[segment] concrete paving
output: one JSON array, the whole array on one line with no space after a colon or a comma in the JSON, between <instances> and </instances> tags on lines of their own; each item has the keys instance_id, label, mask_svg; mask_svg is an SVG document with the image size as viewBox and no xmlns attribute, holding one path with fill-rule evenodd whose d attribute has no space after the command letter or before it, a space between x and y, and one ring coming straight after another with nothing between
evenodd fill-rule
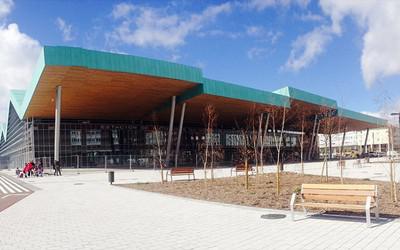
<instances>
[{"instance_id":1,"label":"concrete paving","mask_svg":"<svg viewBox=\"0 0 400 250\"><path fill-rule=\"evenodd\" d=\"M73 170L65 170L62 177L51 176L23 179L24 182L38 188L34 193L0 213L0 249L391 249L400 249L400 219L383 219L367 229L364 218L350 218L321 216L317 215L305 218L301 213L296 214L296 222L290 221L288 211L243 207L189 199L128 189L107 184L107 174L102 170L96 171L80 170L80 175ZM159 181L159 172L140 170L133 171L116 171L116 183ZM384 168L372 165L361 168L354 168L356 172L373 178L375 171L385 172ZM261 219L264 214L282 214L288 217L281 219ZM311 163L306 166L306 172L320 170L319 165ZM218 170L217 175L230 175L230 169ZM335 174L336 165L332 164L332 174ZM299 166L292 165L293 171ZM200 170L197 177L201 178ZM351 173L350 167L346 172Z\"/></svg>"}]
</instances>

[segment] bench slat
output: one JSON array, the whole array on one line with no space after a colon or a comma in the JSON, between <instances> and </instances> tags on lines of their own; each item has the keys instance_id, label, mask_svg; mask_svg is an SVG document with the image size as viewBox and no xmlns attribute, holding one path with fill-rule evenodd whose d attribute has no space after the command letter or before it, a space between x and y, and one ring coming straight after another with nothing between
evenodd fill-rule
<instances>
[{"instance_id":1,"label":"bench slat","mask_svg":"<svg viewBox=\"0 0 400 250\"><path fill-rule=\"evenodd\" d=\"M338 190L368 190L375 191L376 185L355 184L303 184L302 187L306 189L319 189Z\"/></svg>"},{"instance_id":2,"label":"bench slat","mask_svg":"<svg viewBox=\"0 0 400 250\"><path fill-rule=\"evenodd\" d=\"M194 172L194 168L187 168L181 167L183 168L171 168L170 173L172 175L189 174L193 174Z\"/></svg>"},{"instance_id":3,"label":"bench slat","mask_svg":"<svg viewBox=\"0 0 400 250\"><path fill-rule=\"evenodd\" d=\"M307 194L326 195L337 195L356 196L372 196L372 197L376 196L375 189L374 191L362 190L341 190L315 189L303 189L302 192L302 194L306 195Z\"/></svg>"},{"instance_id":4,"label":"bench slat","mask_svg":"<svg viewBox=\"0 0 400 250\"><path fill-rule=\"evenodd\" d=\"M300 206L316 208L328 208L345 209L352 209L361 210L365 210L365 205L349 204L343 204L325 203L312 203L307 202L303 203L298 203L294 205L299 206ZM371 208L375 206L373 205L371 205Z\"/></svg>"},{"instance_id":5,"label":"bench slat","mask_svg":"<svg viewBox=\"0 0 400 250\"><path fill-rule=\"evenodd\" d=\"M302 197L306 200L333 201L345 201L362 202L366 203L366 196L357 196L331 195L321 195L307 194ZM371 202L375 202L375 198L373 197L371 197Z\"/></svg>"}]
</instances>

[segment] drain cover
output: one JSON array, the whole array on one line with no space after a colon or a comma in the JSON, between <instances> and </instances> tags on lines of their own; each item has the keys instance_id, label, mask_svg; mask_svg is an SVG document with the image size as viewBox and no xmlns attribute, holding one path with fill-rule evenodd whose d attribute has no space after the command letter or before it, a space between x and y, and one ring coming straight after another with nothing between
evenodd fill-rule
<instances>
[{"instance_id":1,"label":"drain cover","mask_svg":"<svg viewBox=\"0 0 400 250\"><path fill-rule=\"evenodd\" d=\"M85 183L74 183L74 185L83 185Z\"/></svg>"},{"instance_id":2,"label":"drain cover","mask_svg":"<svg viewBox=\"0 0 400 250\"><path fill-rule=\"evenodd\" d=\"M264 219L282 219L286 217L286 215L284 214L264 214L266 215L261 215L261 218Z\"/></svg>"}]
</instances>

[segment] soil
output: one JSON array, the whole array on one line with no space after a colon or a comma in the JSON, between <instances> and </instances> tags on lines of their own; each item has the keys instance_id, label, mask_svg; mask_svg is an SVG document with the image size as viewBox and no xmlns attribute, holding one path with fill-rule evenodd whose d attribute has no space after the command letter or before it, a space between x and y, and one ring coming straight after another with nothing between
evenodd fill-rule
<instances>
[{"instance_id":1,"label":"soil","mask_svg":"<svg viewBox=\"0 0 400 250\"><path fill-rule=\"evenodd\" d=\"M302 183L321 183L321 177L313 175L303 175L292 173L281 173L281 186L280 195L276 195L275 174L261 174L257 176L250 176L249 181L250 185L247 191L245 187L245 176L221 178L205 181L204 180L186 181L176 181L165 183L149 183L127 184L122 184L119 186L147 191L204 200L241 205L265 208L282 209L288 210L291 196L294 191L300 188ZM377 184L378 188L380 212L382 216L392 217L400 216L400 202L395 203L390 200L390 182L374 181L367 179L354 179L344 178L344 184ZM329 177L328 183L335 184L340 184L340 178L334 177Z\"/></svg>"}]
</instances>

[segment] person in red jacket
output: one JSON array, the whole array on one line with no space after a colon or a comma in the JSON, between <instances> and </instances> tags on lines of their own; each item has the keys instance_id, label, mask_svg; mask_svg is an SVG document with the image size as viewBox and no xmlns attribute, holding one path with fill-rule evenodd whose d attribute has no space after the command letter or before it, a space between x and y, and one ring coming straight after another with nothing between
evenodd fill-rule
<instances>
[{"instance_id":1,"label":"person in red jacket","mask_svg":"<svg viewBox=\"0 0 400 250\"><path fill-rule=\"evenodd\" d=\"M25 176L26 177L31 175L31 172L35 165L32 163L34 162L30 162L26 164L23 170L23 172Z\"/></svg>"}]
</instances>

